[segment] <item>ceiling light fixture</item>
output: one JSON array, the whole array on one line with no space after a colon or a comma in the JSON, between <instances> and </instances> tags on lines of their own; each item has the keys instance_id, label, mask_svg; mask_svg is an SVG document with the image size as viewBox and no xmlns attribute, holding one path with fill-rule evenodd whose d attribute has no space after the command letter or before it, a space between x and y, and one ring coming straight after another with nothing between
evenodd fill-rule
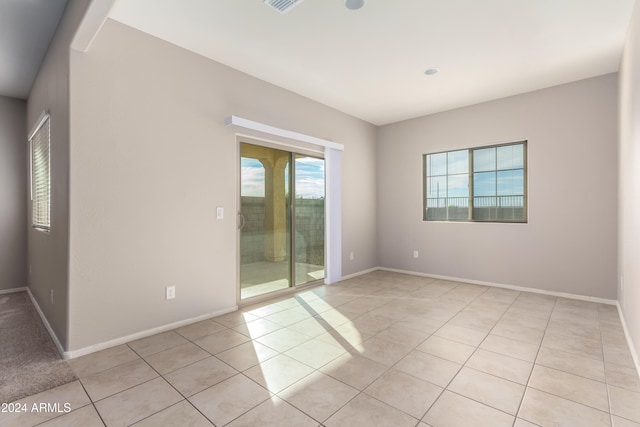
<instances>
[{"instance_id":1,"label":"ceiling light fixture","mask_svg":"<svg viewBox=\"0 0 640 427\"><path fill-rule=\"evenodd\" d=\"M364 5L364 0L345 0L345 5L348 9L352 10L356 10L362 8Z\"/></svg>"},{"instance_id":2,"label":"ceiling light fixture","mask_svg":"<svg viewBox=\"0 0 640 427\"><path fill-rule=\"evenodd\" d=\"M437 74L439 72L439 68L433 67L428 69L424 72L425 75L430 76Z\"/></svg>"}]
</instances>

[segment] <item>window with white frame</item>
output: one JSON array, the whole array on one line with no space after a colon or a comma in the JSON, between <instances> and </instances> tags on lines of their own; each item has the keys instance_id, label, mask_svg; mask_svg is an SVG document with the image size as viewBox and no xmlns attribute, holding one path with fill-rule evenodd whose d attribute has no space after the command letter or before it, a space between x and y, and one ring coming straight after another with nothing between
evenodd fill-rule
<instances>
[{"instance_id":1,"label":"window with white frame","mask_svg":"<svg viewBox=\"0 0 640 427\"><path fill-rule=\"evenodd\" d=\"M424 201L423 220L428 221L467 221L490 222L512 222L523 223L527 222L527 195L526 191L527 171L526 163L527 141L519 142L429 154L424 154Z\"/></svg>"},{"instance_id":2,"label":"window with white frame","mask_svg":"<svg viewBox=\"0 0 640 427\"><path fill-rule=\"evenodd\" d=\"M36 128L29 138L31 163L31 189L32 211L32 227L43 230L49 231L51 226L50 215L51 184L50 181L50 118L48 114L43 116Z\"/></svg>"}]
</instances>

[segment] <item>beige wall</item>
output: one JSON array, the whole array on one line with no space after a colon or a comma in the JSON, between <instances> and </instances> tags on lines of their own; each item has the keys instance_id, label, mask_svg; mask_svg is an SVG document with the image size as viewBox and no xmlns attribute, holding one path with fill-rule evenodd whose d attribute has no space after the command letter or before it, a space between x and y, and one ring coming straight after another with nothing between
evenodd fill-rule
<instances>
[{"instance_id":1,"label":"beige wall","mask_svg":"<svg viewBox=\"0 0 640 427\"><path fill-rule=\"evenodd\" d=\"M628 33L620 70L620 144L619 148L620 162L619 181L620 223L618 236L619 244L619 266L618 297L635 350L636 354L640 353L640 3L636 2ZM620 285L624 282L624 288Z\"/></svg>"},{"instance_id":2,"label":"beige wall","mask_svg":"<svg viewBox=\"0 0 640 427\"><path fill-rule=\"evenodd\" d=\"M376 128L372 125L208 60L114 21L107 21L88 54L71 53L71 114L70 325L70 351L236 306L236 267L237 146L235 129L223 126L223 119L231 114L345 144L343 170L343 275L377 266L376 239ZM176 300L164 301L164 287L176 285ZM225 220L215 220L216 205L225 207ZM350 249L356 253L354 261L347 260Z\"/></svg>"},{"instance_id":3,"label":"beige wall","mask_svg":"<svg viewBox=\"0 0 640 427\"><path fill-rule=\"evenodd\" d=\"M46 233L29 227L28 238L28 259L31 266L30 289L47 319L61 345L66 348L68 321L68 228L69 212L68 197L69 175L69 48L71 40L90 0L69 0L52 42L36 78L27 102L27 128L31 130L44 110L50 112L51 156L51 233ZM30 218L31 213L30 206L26 218ZM53 290L54 296L52 304L50 297Z\"/></svg>"},{"instance_id":4,"label":"beige wall","mask_svg":"<svg viewBox=\"0 0 640 427\"><path fill-rule=\"evenodd\" d=\"M27 285L27 219L26 208L28 196L28 152L26 138L26 103L22 100L0 96L0 291L7 289L23 287Z\"/></svg>"},{"instance_id":5,"label":"beige wall","mask_svg":"<svg viewBox=\"0 0 640 427\"><path fill-rule=\"evenodd\" d=\"M615 299L617 202L616 185L617 158L616 154L617 76L613 74L577 82L381 127L379 131L378 172L379 261L381 266L425 273L611 299ZM422 221L422 154L514 141L528 139L529 224L451 223ZM413 259L412 250L419 250L420 259Z\"/></svg>"}]
</instances>

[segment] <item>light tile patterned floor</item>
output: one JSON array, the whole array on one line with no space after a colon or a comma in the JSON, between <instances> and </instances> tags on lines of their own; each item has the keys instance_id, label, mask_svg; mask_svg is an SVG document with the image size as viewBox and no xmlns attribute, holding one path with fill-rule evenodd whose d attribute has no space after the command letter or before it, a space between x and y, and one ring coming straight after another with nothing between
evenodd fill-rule
<instances>
[{"instance_id":1,"label":"light tile patterned floor","mask_svg":"<svg viewBox=\"0 0 640 427\"><path fill-rule=\"evenodd\" d=\"M615 307L593 303L379 271L336 284L304 290L292 296L245 308L240 311L69 361L80 380L20 401L30 408L33 403L70 403L72 412L0 413L0 426L212 426L394 426L473 427L589 426L640 427L640 385Z\"/></svg>"}]
</instances>

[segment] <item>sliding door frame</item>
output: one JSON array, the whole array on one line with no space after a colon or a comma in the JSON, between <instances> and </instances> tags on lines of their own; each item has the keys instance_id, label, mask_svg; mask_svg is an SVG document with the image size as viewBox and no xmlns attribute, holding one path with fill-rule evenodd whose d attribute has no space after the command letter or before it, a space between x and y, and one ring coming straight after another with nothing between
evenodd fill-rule
<instances>
[{"instance_id":1,"label":"sliding door frame","mask_svg":"<svg viewBox=\"0 0 640 427\"><path fill-rule=\"evenodd\" d=\"M290 234L288 243L290 248L289 267L289 287L243 299L241 295L241 228L236 226L237 244L237 279L236 288L238 305L246 305L275 297L279 295L291 293L296 291L303 287L311 287L327 283L328 277L328 268L327 270L329 248L327 246L328 241L327 230L327 201L328 197L325 151L315 150L249 136L237 135L236 142L236 164L240 164L242 156L241 149L242 144L248 144L287 152L289 156L289 171L288 175L290 200L289 212L290 220ZM296 167L296 154L323 160L325 165L324 184L325 204L324 209L325 213L324 226L324 258L323 262L324 278L296 285L296 206L295 197L296 185L295 181ZM236 179L237 197L236 211L238 216L241 212L242 204L241 179L242 171L239 166Z\"/></svg>"}]
</instances>

